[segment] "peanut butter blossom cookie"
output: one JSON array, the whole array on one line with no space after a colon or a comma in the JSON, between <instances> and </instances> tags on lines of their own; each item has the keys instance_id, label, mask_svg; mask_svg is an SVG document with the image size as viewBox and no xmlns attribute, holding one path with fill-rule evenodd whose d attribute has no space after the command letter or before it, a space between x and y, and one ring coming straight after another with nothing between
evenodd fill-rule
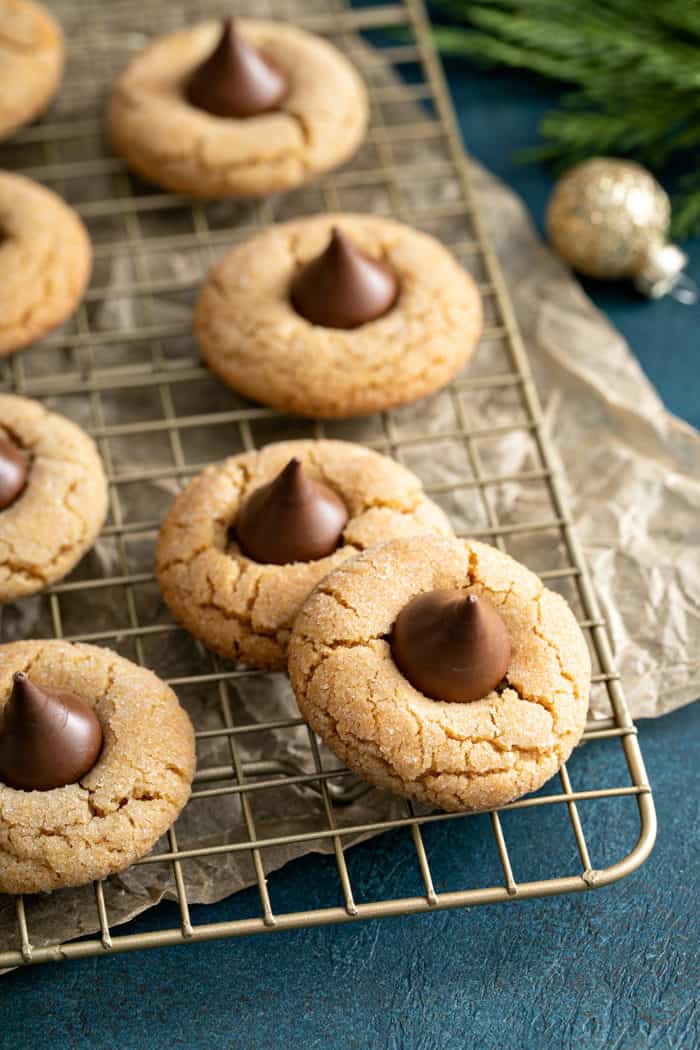
<instances>
[{"instance_id":1,"label":"peanut butter blossom cookie","mask_svg":"<svg viewBox=\"0 0 700 1050\"><path fill-rule=\"evenodd\" d=\"M7 172L0 172L0 356L22 349L64 322L77 307L89 278L91 265L91 244L85 228L78 215L53 192L27 178Z\"/></svg>"},{"instance_id":2,"label":"peanut butter blossom cookie","mask_svg":"<svg viewBox=\"0 0 700 1050\"><path fill-rule=\"evenodd\" d=\"M57 23L43 6L30 0L0 0L0 74L2 81L0 96L0 139L4 139L20 127L31 121L45 110L57 91L62 74L64 62L63 36Z\"/></svg>"},{"instance_id":3,"label":"peanut butter blossom cookie","mask_svg":"<svg viewBox=\"0 0 700 1050\"><path fill-rule=\"evenodd\" d=\"M178 816L189 796L195 766L194 733L190 722L172 690L152 673L106 649L57 641L26 641L0 646L0 893L32 893L80 885L122 870L148 851Z\"/></svg>"},{"instance_id":4,"label":"peanut butter blossom cookie","mask_svg":"<svg viewBox=\"0 0 700 1050\"><path fill-rule=\"evenodd\" d=\"M296 618L289 648L289 671L301 714L347 766L375 785L448 811L476 811L498 807L540 787L565 762L584 730L590 686L590 657L586 643L566 600L545 588L537 576L508 556L482 543L431 536L394 539L334 569L315 589Z\"/></svg>"},{"instance_id":5,"label":"peanut butter blossom cookie","mask_svg":"<svg viewBox=\"0 0 700 1050\"><path fill-rule=\"evenodd\" d=\"M233 248L209 275L196 306L194 327L202 357L224 382L246 396L284 411L315 418L342 418L384 410L420 399L446 385L460 370L474 350L482 328L482 304L474 281L444 246L430 236L392 220L365 215L341 214L316 216L274 226Z\"/></svg>"},{"instance_id":6,"label":"peanut butter blossom cookie","mask_svg":"<svg viewBox=\"0 0 700 1050\"><path fill-rule=\"evenodd\" d=\"M340 441L293 441L269 445L261 450L233 456L220 465L208 467L176 498L162 525L156 546L156 565L160 589L174 616L207 646L226 657L270 669L285 669L288 638L296 612L314 585L329 572L365 548L393 537L427 533L452 534L443 512L425 496L418 478L394 461L360 446Z\"/></svg>"},{"instance_id":7,"label":"peanut butter blossom cookie","mask_svg":"<svg viewBox=\"0 0 700 1050\"><path fill-rule=\"evenodd\" d=\"M75 424L61 416L47 411L38 402L17 396L0 394L0 603L9 602L38 591L67 574L93 544L99 533L107 513L107 483L99 454L92 439Z\"/></svg>"},{"instance_id":8,"label":"peanut butter blossom cookie","mask_svg":"<svg viewBox=\"0 0 700 1050\"><path fill-rule=\"evenodd\" d=\"M207 22L156 40L131 62L117 82L109 108L108 119L113 145L136 171L167 189L204 197L259 196L296 185L349 159L365 136L369 105L362 80L344 56L325 40L283 23L229 19L225 23Z\"/></svg>"}]
</instances>

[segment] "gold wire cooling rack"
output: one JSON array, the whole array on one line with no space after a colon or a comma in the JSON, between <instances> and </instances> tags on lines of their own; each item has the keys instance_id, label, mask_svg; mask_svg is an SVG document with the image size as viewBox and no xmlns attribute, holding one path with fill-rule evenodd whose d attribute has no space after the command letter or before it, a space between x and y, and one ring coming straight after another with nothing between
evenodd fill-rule
<instances>
[{"instance_id":1,"label":"gold wire cooling rack","mask_svg":"<svg viewBox=\"0 0 700 1050\"><path fill-rule=\"evenodd\" d=\"M50 114L0 149L0 166L28 174L54 188L80 211L94 240L95 264L91 286L72 324L40 345L7 361L0 372L0 389L42 399L87 425L99 444L110 476L111 514L101 540L112 547L116 572L88 561L43 598L48 635L107 644L158 669L149 646L155 639L184 647L189 663L169 682L181 692L194 684L209 691L219 722L198 727L198 748L216 738L226 744L226 761L213 768L201 760L190 807L203 796L238 796L244 831L241 841L214 841L195 850L178 847L177 824L161 851L140 863L168 863L181 921L172 928L143 933L113 932L103 884L94 884L95 936L48 946L32 943L31 909L16 898L16 942L0 952L0 968L224 937L579 891L619 880L644 862L655 840L655 814L640 750L615 669L608 634L572 527L557 463L544 433L540 404L498 263L483 228L441 67L434 53L421 0L348 7L343 0L250 0L233 5L237 13L291 20L332 40L356 58L371 89L373 118L368 142L352 164L303 191L244 206L197 202L141 184L104 145L101 122L103 101L114 75L147 38L186 22L231 12L231 3L58 0L51 5L66 29L70 57L64 87ZM223 447L251 448L278 435L281 416L235 399L222 403L197 355L183 314L163 321L163 303L190 301L209 265L232 242L271 222L305 210L353 210L358 190L371 188L375 208L439 235L478 279L486 307L485 340L498 349L496 371L470 369L449 388L454 422L435 434L429 425L405 432L396 413L375 417L366 442L405 461L412 450L437 450L446 437L459 446L464 464L462 481L428 489L436 500L464 489L480 501L483 527L469 532L512 552L513 543L540 534L561 554L551 568L535 567L552 587L564 582L594 657L594 688L608 695L610 717L589 722L584 740L616 739L629 773L619 785L574 791L566 768L542 793L504 808L514 811L550 806L565 807L576 842L581 871L542 880L516 881L499 812L489 816L503 877L495 884L438 892L434 884L425 824L473 818L452 814L418 814L408 802L398 818L350 824L337 817L365 788L344 772L324 767L317 743L309 733L314 768L306 773L275 757L274 740L304 726L299 718L236 724L235 682L255 673L227 667L198 648L186 648L182 632L167 617L145 614L140 589L154 587L152 571L133 562L134 543L151 549L162 508L130 498L135 486L185 481ZM336 863L343 905L283 913L273 911L264 865L267 849L301 845L330 847ZM250 858L260 901L258 916L204 924L193 920L182 865L202 857L211 864L233 851ZM351 838L401 827L412 837L421 879L420 895L374 898L352 881L344 849ZM577 804L627 796L636 799L639 822L636 845L608 867L593 867ZM256 830L254 795L288 785L303 785L321 799L325 828L266 838ZM536 520L500 522L496 494L513 482L543 486L550 511ZM532 444L532 469L508 472L487 466L479 445L495 434L526 433ZM473 425L464 401L482 392L513 406L512 418L497 426ZM72 633L73 602L90 607L109 595L115 621L88 633ZM284 420L284 436L343 436L342 426ZM273 741L263 760L245 763L240 754L241 733ZM180 393L201 383L207 411L182 411ZM358 49L357 33L389 31L380 50ZM449 178L457 189L450 200L436 198L430 188ZM196 260L196 273L163 265L172 258ZM124 443L130 444L132 466L120 467ZM139 461L146 440L159 448ZM395 77L376 77L379 65Z\"/></svg>"}]
</instances>

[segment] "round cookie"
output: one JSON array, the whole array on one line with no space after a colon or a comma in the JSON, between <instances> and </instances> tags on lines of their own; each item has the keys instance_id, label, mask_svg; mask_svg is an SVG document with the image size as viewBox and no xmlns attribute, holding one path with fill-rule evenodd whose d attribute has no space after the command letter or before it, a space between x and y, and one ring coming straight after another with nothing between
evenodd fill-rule
<instances>
[{"instance_id":1,"label":"round cookie","mask_svg":"<svg viewBox=\"0 0 700 1050\"><path fill-rule=\"evenodd\" d=\"M371 783L447 811L478 811L498 807L540 787L567 759L585 727L590 681L590 658L585 640L564 598L546 589L535 574L496 549L477 542L431 537L397 539L367 552L335 570L312 593L297 617L289 647L289 671L301 714L346 765ZM389 639L399 612L418 594L444 588L457 588L493 603L510 634L511 657L502 685L475 702L447 702L430 699L411 685L393 661Z\"/></svg>"},{"instance_id":2,"label":"round cookie","mask_svg":"<svg viewBox=\"0 0 700 1050\"><path fill-rule=\"evenodd\" d=\"M73 313L81 298L90 275L91 263L91 244L86 230L78 215L53 192L26 177L0 171L0 356L12 353L29 345L62 323Z\"/></svg>"},{"instance_id":3,"label":"round cookie","mask_svg":"<svg viewBox=\"0 0 700 1050\"><path fill-rule=\"evenodd\" d=\"M107 512L107 484L101 460L94 442L79 426L60 415L48 412L40 403L19 396L0 394L0 439L19 449L27 465L27 484L14 501L0 511L0 603L9 602L38 591L66 575L93 544L99 533Z\"/></svg>"},{"instance_id":4,"label":"round cookie","mask_svg":"<svg viewBox=\"0 0 700 1050\"><path fill-rule=\"evenodd\" d=\"M344 162L353 154L365 136L368 117L368 101L364 84L350 63L336 48L317 36L280 22L236 19L236 27L242 38L271 60L288 80L289 93L275 111L245 118L217 117L189 103L183 90L192 73L214 49L221 32L221 22L205 22L156 40L132 60L117 82L108 109L108 124L113 145L135 171L169 190L209 198L256 197L293 187Z\"/></svg>"},{"instance_id":5,"label":"round cookie","mask_svg":"<svg viewBox=\"0 0 700 1050\"><path fill-rule=\"evenodd\" d=\"M156 546L156 569L161 593L176 619L210 648L224 656L267 669L285 669L287 645L294 617L309 592L325 575L362 550L388 538L429 532L452 534L443 512L426 497L417 478L397 462L363 447L340 441L291 441L268 445L264 449L231 457L222 464L206 468L176 498L161 527ZM288 564L261 564L246 557L228 531L249 495L276 477L293 457L297 457L310 477L322 482L341 497L350 515L342 534L342 545L329 555L313 561Z\"/></svg>"},{"instance_id":6,"label":"round cookie","mask_svg":"<svg viewBox=\"0 0 700 1050\"><path fill-rule=\"evenodd\" d=\"M9 136L17 129L31 121L45 110L56 93L62 76L64 61L64 44L61 29L45 7L30 0L0 0L0 69L2 73L2 91L0 95L0 140Z\"/></svg>"},{"instance_id":7,"label":"round cookie","mask_svg":"<svg viewBox=\"0 0 700 1050\"><path fill-rule=\"evenodd\" d=\"M21 791L0 783L0 893L33 893L88 883L124 869L149 850L174 821L188 799L195 766L194 735L191 723L172 690L151 672L104 648L53 640L17 642L0 646L0 711L8 701L14 672L31 670L32 678L55 688L77 693L91 704L101 723L105 743L94 767L76 783L43 791Z\"/></svg>"},{"instance_id":8,"label":"round cookie","mask_svg":"<svg viewBox=\"0 0 700 1050\"><path fill-rule=\"evenodd\" d=\"M366 215L326 214L275 225L232 249L206 279L195 308L194 326L200 352L210 368L227 384L248 397L287 412L314 418L343 418L380 411L415 401L443 387L456 375L474 351L483 326L481 300L474 281L445 247L432 237L392 220ZM322 252L335 226L349 236L365 253L391 265L399 276L400 290L396 303L383 317L349 330L322 327L311 323L298 314L290 302L289 288L302 266Z\"/></svg>"}]
</instances>

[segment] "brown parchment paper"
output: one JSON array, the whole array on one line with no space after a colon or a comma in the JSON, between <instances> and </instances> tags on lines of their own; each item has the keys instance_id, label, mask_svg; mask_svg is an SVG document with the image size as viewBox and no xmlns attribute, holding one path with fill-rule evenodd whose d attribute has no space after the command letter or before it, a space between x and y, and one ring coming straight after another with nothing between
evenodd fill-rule
<instances>
[{"instance_id":1,"label":"brown parchment paper","mask_svg":"<svg viewBox=\"0 0 700 1050\"><path fill-rule=\"evenodd\" d=\"M480 205L500 258L544 405L546 424L565 469L572 512L610 628L628 702L635 717L660 715L694 699L700 692L700 565L697 552L700 524L700 437L665 410L622 339L592 305L565 267L538 239L519 198L474 162L470 163ZM39 946L98 930L94 891L89 886L27 901L31 941ZM255 793L254 814L258 838L327 827L321 799L312 789L290 787ZM110 924L123 922L174 893L172 869L165 863L137 866L104 883ZM193 800L176 825L180 849L246 839L238 796ZM255 882L250 857L244 852L188 861L182 866L190 902L213 902ZM295 717L298 712L285 675L265 675L236 682L235 715L237 723ZM313 762L304 728L240 737L239 752L245 764L277 760L293 770L313 771ZM449 483L464 474L464 443L445 440L438 445L412 448L403 459L429 484ZM493 497L500 522L539 520L553 516L546 486L501 485ZM203 666L204 654L193 642L154 637L145 654L147 662L165 677L197 673ZM526 434L509 433L484 444L481 453L483 471L503 474L534 467L532 444ZM449 431L455 401L445 392L395 414L399 434ZM88 592L64 613L66 634L100 629L123 596L107 589ZM3 641L50 633L39 597L2 610ZM404 802L373 790L342 809L342 822L359 824L406 814ZM177 489L173 481L144 482L124 498L135 521L160 515ZM144 323L138 302L115 292L96 307L90 320L95 331ZM515 418L519 405L505 390L472 397L465 410L485 425ZM536 569L557 565L556 539L545 533L513 540L508 549ZM460 490L442 500L457 529L464 532L487 525L476 493ZM211 703L211 685L177 689L199 730L221 726L219 709ZM205 271L199 258L175 251L160 262L162 279L200 281ZM189 324L191 305L164 294L155 298L149 323ZM91 575L120 573L114 541L102 539L88 558ZM502 348L485 339L470 367L477 376L503 371ZM0 951L19 946L12 898L0 898ZM152 571L153 536L129 544L131 571ZM368 419L340 425L334 435L363 442L381 433L375 421ZM135 418L139 393L129 392L106 408L107 423ZM304 844L265 850L264 863L267 874L309 850ZM198 750L200 769L230 762L225 741L211 740ZM216 459L230 452L230 431L219 439L201 435L200 459ZM141 623L168 617L153 586L139 611ZM353 210L386 211L386 201L370 186L353 200ZM205 410L198 384L180 393L179 412L187 414ZM112 466L120 470L134 463L135 446L111 441ZM90 425L88 399L64 399L55 407ZM109 279L115 288L132 274L130 262L117 254L109 262ZM455 200L457 184L445 178L430 187L431 199ZM172 230L173 213L167 211L150 217L152 232ZM301 434L298 424L281 421L266 440ZM592 715L610 713L602 691L592 698ZM390 83L390 71L379 68L372 62L374 83ZM170 4L169 18L186 22L186 11ZM146 435L137 453L147 463L151 449ZM146 37L129 35L129 50L142 46ZM573 601L571 587L564 580L559 588ZM362 65L364 53L358 43L354 58ZM425 143L423 158L431 158L433 146ZM244 218L248 205L238 204L238 213Z\"/></svg>"}]
</instances>

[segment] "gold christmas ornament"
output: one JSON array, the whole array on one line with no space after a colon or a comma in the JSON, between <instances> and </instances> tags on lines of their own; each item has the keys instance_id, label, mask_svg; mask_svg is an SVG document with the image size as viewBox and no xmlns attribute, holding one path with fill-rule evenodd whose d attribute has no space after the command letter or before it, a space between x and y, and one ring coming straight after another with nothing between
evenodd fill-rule
<instances>
[{"instance_id":1,"label":"gold christmas ornament","mask_svg":"<svg viewBox=\"0 0 700 1050\"><path fill-rule=\"evenodd\" d=\"M656 299L671 292L680 302L691 303L697 300L697 290L691 280L682 273L688 257L667 239L671 213L670 202L666 193L653 176L638 164L620 159L601 157L588 160L570 169L557 182L549 202L546 221L550 241L559 254L581 273L593 277L611 279L630 277L643 294Z\"/></svg>"}]
</instances>

